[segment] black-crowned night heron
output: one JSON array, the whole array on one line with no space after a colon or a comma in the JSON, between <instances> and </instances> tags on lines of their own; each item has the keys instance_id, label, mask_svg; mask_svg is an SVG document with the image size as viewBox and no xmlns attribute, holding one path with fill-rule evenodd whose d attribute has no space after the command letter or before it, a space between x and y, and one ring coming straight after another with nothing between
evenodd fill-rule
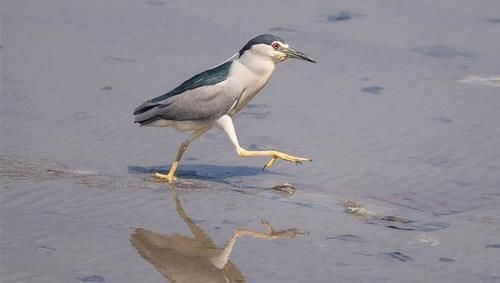
<instances>
[{"instance_id":1,"label":"black-crowned night heron","mask_svg":"<svg viewBox=\"0 0 500 283\"><path fill-rule=\"evenodd\" d=\"M180 86L165 94L152 99L145 102L134 110L135 122L142 126L165 127L173 127L177 130L192 132L191 136L180 145L176 158L167 174L155 173L155 177L173 183L176 179L174 175L181 157L191 142L215 126L223 130L228 136L235 147L237 154L243 157L266 156L272 158L263 168L269 168L279 159L299 164L310 159L291 155L276 150L250 151L241 147L238 141L232 121L232 117L242 110L259 92L266 85L274 70L276 64L290 58L299 59L315 63L310 57L290 47L284 40L277 36L268 34L263 34L252 39L236 54L225 62L217 66L196 75L184 82Z\"/></svg>"}]
</instances>

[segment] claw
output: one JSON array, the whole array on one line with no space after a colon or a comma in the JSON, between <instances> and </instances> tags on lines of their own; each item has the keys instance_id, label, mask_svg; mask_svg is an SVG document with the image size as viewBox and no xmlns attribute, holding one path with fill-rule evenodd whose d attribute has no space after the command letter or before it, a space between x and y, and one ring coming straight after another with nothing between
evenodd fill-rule
<instances>
[{"instance_id":1,"label":"claw","mask_svg":"<svg viewBox=\"0 0 500 283\"><path fill-rule=\"evenodd\" d=\"M154 172L154 177L160 181L165 181L171 184L175 183L177 179L175 176L168 174L163 174L156 172L155 174Z\"/></svg>"},{"instance_id":2,"label":"claw","mask_svg":"<svg viewBox=\"0 0 500 283\"><path fill-rule=\"evenodd\" d=\"M263 170L266 170L264 169L269 168L273 166L277 159L277 157L273 157L269 162L264 165Z\"/></svg>"}]
</instances>

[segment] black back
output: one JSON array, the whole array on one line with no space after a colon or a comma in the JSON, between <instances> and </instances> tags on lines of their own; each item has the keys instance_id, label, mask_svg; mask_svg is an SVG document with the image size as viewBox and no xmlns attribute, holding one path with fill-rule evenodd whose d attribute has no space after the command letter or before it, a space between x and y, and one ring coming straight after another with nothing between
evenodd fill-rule
<instances>
[{"instance_id":1,"label":"black back","mask_svg":"<svg viewBox=\"0 0 500 283\"><path fill-rule=\"evenodd\" d=\"M270 45L275 41L279 41L285 43L283 39L278 36L270 34L262 34L247 42L245 46L239 51L239 55L241 56L246 50L250 49L253 45L258 44L265 44Z\"/></svg>"}]
</instances>

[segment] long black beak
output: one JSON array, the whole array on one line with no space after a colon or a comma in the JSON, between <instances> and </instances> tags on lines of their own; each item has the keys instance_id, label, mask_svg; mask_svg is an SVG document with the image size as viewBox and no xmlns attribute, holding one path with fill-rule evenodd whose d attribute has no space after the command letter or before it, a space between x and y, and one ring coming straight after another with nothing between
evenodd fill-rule
<instances>
[{"instance_id":1,"label":"long black beak","mask_svg":"<svg viewBox=\"0 0 500 283\"><path fill-rule=\"evenodd\" d=\"M316 63L316 61L315 61L307 55L290 47L286 48L281 48L283 49L279 50L283 52L290 58L298 59L314 63Z\"/></svg>"}]
</instances>

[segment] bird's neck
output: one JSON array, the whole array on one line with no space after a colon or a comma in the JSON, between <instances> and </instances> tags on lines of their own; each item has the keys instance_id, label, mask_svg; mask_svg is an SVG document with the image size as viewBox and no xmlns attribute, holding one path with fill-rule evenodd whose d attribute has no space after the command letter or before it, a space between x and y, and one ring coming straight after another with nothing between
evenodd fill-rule
<instances>
[{"instance_id":1,"label":"bird's neck","mask_svg":"<svg viewBox=\"0 0 500 283\"><path fill-rule=\"evenodd\" d=\"M276 63L269 57L261 55L255 52L247 51L238 58L237 60L249 70L253 73L257 75L271 75L275 68Z\"/></svg>"}]
</instances>

